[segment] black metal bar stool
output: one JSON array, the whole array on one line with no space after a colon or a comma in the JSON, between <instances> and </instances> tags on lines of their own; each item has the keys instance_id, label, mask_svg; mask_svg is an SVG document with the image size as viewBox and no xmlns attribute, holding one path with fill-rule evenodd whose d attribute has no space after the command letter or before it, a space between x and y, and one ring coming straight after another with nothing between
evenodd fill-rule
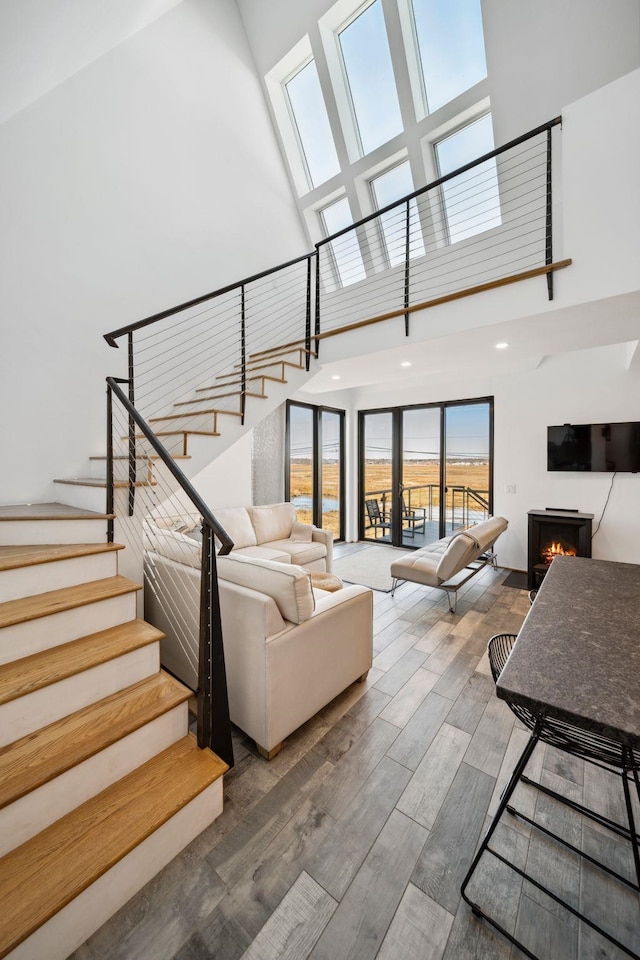
<instances>
[{"instance_id":1,"label":"black metal bar stool","mask_svg":"<svg viewBox=\"0 0 640 960\"><path fill-rule=\"evenodd\" d=\"M461 894L476 915L485 919L532 960L538 960L537 956L487 913L466 894L467 887L483 855L488 852L631 957L640 960L640 956L541 883L511 862L489 845L503 813L508 812L599 868L635 892L640 892L640 838L636 829L630 791L630 782L634 784L640 801L640 751L591 731L556 718L538 715L505 697L510 708L526 727L531 730L531 736L502 795L497 811L461 886ZM544 742L575 756L621 778L625 802L628 825L620 824L586 807L527 777L524 772L538 742ZM636 875L635 883L608 867L515 808L510 802L518 782L527 783L630 842L632 849ZM498 680L517 639L514 634L498 634L488 642L489 661L494 681Z\"/></svg>"}]
</instances>

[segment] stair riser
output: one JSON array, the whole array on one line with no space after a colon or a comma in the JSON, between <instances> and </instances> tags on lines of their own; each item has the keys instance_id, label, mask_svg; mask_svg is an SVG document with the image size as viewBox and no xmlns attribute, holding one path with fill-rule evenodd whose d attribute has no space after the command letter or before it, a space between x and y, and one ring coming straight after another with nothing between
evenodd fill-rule
<instances>
[{"instance_id":1,"label":"stair riser","mask_svg":"<svg viewBox=\"0 0 640 960\"><path fill-rule=\"evenodd\" d=\"M156 462L151 462L140 459L136 459L136 481L154 482L155 478L154 473ZM90 465L89 476L94 479L106 481L107 467L106 460L91 460ZM114 481L129 481L129 465L128 460L114 460Z\"/></svg>"},{"instance_id":2,"label":"stair riser","mask_svg":"<svg viewBox=\"0 0 640 960\"><path fill-rule=\"evenodd\" d=\"M56 497L57 502L88 510L99 513L104 513L106 508L106 489L101 487L89 487L78 485L56 482L54 482Z\"/></svg>"},{"instance_id":3,"label":"stair riser","mask_svg":"<svg viewBox=\"0 0 640 960\"><path fill-rule=\"evenodd\" d=\"M55 683L27 695L0 705L0 747L6 745L131 685L159 671L159 643L152 643L138 649Z\"/></svg>"},{"instance_id":4,"label":"stair riser","mask_svg":"<svg viewBox=\"0 0 640 960\"><path fill-rule=\"evenodd\" d=\"M93 884L6 956L12 960L64 960L194 839L222 813L222 777L201 793ZM174 953L182 944L177 942Z\"/></svg>"},{"instance_id":5,"label":"stair riser","mask_svg":"<svg viewBox=\"0 0 640 960\"><path fill-rule=\"evenodd\" d=\"M45 564L37 564L0 572L0 602L32 596L53 590L106 578L116 575L118 562L116 551L89 555L50 562Z\"/></svg>"},{"instance_id":6,"label":"stair riser","mask_svg":"<svg viewBox=\"0 0 640 960\"><path fill-rule=\"evenodd\" d=\"M19 546L25 545L50 544L100 543L106 541L107 521L102 519L60 520L3 520L0 524L0 545ZM104 513L104 495L100 511Z\"/></svg>"},{"instance_id":7,"label":"stair riser","mask_svg":"<svg viewBox=\"0 0 640 960\"><path fill-rule=\"evenodd\" d=\"M11 804L0 811L0 857L40 831L183 737L188 729L188 712L186 701L171 710Z\"/></svg>"},{"instance_id":8,"label":"stair riser","mask_svg":"<svg viewBox=\"0 0 640 960\"><path fill-rule=\"evenodd\" d=\"M127 593L44 617L4 627L0 631L0 664L14 661L30 655L135 619L136 615L136 593Z\"/></svg>"},{"instance_id":9,"label":"stair riser","mask_svg":"<svg viewBox=\"0 0 640 960\"><path fill-rule=\"evenodd\" d=\"M224 427L225 421L210 414L202 414L198 413L197 416L185 416L181 415L177 418L167 417L159 418L150 425L155 431L191 430L212 432L213 433L220 432Z\"/></svg>"}]
</instances>

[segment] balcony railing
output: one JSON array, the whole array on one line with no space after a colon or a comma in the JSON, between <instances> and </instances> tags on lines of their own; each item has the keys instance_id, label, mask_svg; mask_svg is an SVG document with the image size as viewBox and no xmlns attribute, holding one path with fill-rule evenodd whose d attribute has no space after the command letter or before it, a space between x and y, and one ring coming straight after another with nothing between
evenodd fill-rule
<instances>
[{"instance_id":1,"label":"balcony railing","mask_svg":"<svg viewBox=\"0 0 640 960\"><path fill-rule=\"evenodd\" d=\"M426 527L431 523L431 532L435 531L439 522L441 489L438 483L403 485L402 494L402 523L403 539L407 537L414 541L416 533L423 539L431 536ZM445 528L449 531L466 528L489 517L489 491L462 485L448 485L445 489ZM365 516L364 532L373 531L373 539L391 540L393 490L389 487L372 490L364 491L364 501L377 501L381 523L373 523L368 515ZM431 539L438 539L436 534Z\"/></svg>"}]
</instances>

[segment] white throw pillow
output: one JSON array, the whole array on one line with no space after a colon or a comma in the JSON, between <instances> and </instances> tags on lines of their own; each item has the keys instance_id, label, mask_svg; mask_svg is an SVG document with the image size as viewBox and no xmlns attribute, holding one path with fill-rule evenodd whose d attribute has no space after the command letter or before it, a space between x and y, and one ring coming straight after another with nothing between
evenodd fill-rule
<instances>
[{"instance_id":1,"label":"white throw pillow","mask_svg":"<svg viewBox=\"0 0 640 960\"><path fill-rule=\"evenodd\" d=\"M308 543L312 542L313 536L313 526L311 525L295 521L292 526L290 538L293 542Z\"/></svg>"}]
</instances>

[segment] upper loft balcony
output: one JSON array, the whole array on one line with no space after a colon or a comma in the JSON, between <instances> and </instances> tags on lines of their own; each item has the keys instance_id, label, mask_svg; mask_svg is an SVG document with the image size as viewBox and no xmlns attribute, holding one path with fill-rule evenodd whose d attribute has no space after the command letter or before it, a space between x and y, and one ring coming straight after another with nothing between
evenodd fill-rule
<instances>
[{"instance_id":1,"label":"upper loft balcony","mask_svg":"<svg viewBox=\"0 0 640 960\"><path fill-rule=\"evenodd\" d=\"M510 363L536 366L546 354L637 340L640 202L634 174L640 154L639 131L619 119L629 113L640 96L640 71L634 71L566 108L563 114L316 245L313 252L106 335L113 346L127 334L135 357L136 403L145 416L154 416L165 404L201 387L202 374L237 372L241 392L246 390L247 364L256 364L284 345L301 346L318 355L318 363L303 389L312 393L335 389L332 379L339 363L341 388L381 382L396 376L392 356L409 350L422 375L441 378L453 369L460 373L477 365L479 343L487 339L511 342Z\"/></svg>"}]
</instances>

